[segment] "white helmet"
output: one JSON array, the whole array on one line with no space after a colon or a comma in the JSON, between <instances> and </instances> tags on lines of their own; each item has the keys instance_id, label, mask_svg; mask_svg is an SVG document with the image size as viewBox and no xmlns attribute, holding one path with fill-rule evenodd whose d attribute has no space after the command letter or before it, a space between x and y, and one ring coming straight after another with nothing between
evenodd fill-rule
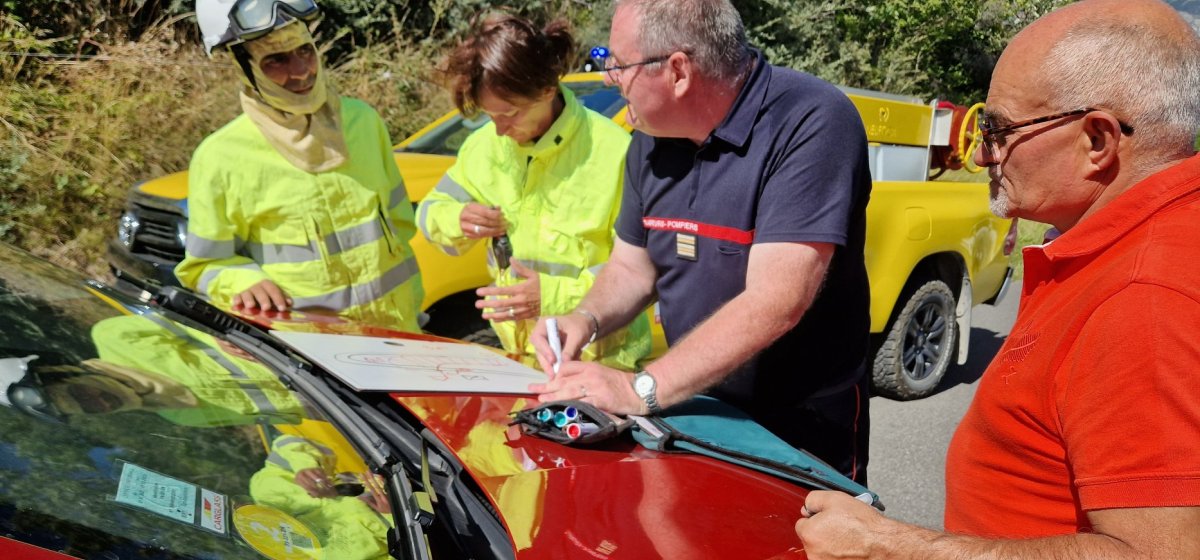
<instances>
[{"instance_id":1,"label":"white helmet","mask_svg":"<svg viewBox=\"0 0 1200 560\"><path fill-rule=\"evenodd\" d=\"M316 18L320 11L315 0L196 0L196 15L206 52L211 55L213 49L223 45L251 40L261 36L295 19L310 21Z\"/></svg>"},{"instance_id":2,"label":"white helmet","mask_svg":"<svg viewBox=\"0 0 1200 560\"><path fill-rule=\"evenodd\" d=\"M39 358L37 355L31 355L23 358L8 358L0 359L0 404L7 406L13 406L9 398L9 388L23 380L27 373L27 364Z\"/></svg>"}]
</instances>

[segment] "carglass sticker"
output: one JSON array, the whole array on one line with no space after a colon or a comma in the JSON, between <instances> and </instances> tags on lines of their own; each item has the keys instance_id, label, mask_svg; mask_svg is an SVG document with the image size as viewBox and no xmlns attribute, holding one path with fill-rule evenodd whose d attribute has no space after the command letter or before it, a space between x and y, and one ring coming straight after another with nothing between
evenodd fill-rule
<instances>
[{"instance_id":1,"label":"carglass sticker","mask_svg":"<svg viewBox=\"0 0 1200 560\"><path fill-rule=\"evenodd\" d=\"M131 463L124 463L122 472L115 500L120 503L143 509L182 522L192 524L196 523L197 505L197 486L174 478L159 474Z\"/></svg>"}]
</instances>

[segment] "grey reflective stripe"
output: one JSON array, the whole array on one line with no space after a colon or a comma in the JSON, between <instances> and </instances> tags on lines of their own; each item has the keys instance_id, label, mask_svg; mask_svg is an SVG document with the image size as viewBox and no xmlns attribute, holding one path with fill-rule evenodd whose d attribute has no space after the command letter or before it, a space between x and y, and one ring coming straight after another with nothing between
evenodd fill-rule
<instances>
[{"instance_id":1,"label":"grey reflective stripe","mask_svg":"<svg viewBox=\"0 0 1200 560\"><path fill-rule=\"evenodd\" d=\"M518 259L521 264L540 273L549 275L573 278L577 278L581 273L581 268L570 265L534 260Z\"/></svg>"},{"instance_id":2,"label":"grey reflective stripe","mask_svg":"<svg viewBox=\"0 0 1200 560\"><path fill-rule=\"evenodd\" d=\"M186 253L191 256L200 258L211 259L223 259L235 256L235 240L219 241L207 239L193 233L189 232L186 242Z\"/></svg>"},{"instance_id":3,"label":"grey reflective stripe","mask_svg":"<svg viewBox=\"0 0 1200 560\"><path fill-rule=\"evenodd\" d=\"M267 456L267 462L271 463L282 468L290 472L293 470L289 462L277 452L273 451Z\"/></svg>"},{"instance_id":4,"label":"grey reflective stripe","mask_svg":"<svg viewBox=\"0 0 1200 560\"><path fill-rule=\"evenodd\" d=\"M240 382L238 384L256 406L261 413L268 413L279 412L278 408L271 402L262 388L252 381L247 379L246 381Z\"/></svg>"},{"instance_id":5,"label":"grey reflective stripe","mask_svg":"<svg viewBox=\"0 0 1200 560\"><path fill-rule=\"evenodd\" d=\"M265 244L257 242L247 242L246 249L252 259L263 264L300 263L321 259L319 248L312 244L307 245Z\"/></svg>"},{"instance_id":6,"label":"grey reflective stripe","mask_svg":"<svg viewBox=\"0 0 1200 560\"><path fill-rule=\"evenodd\" d=\"M245 264L226 266L210 266L205 269L200 278L197 286L197 290L202 293L207 294L209 285L221 273L226 270L243 269L247 269L256 270L261 272L261 267L256 263L245 263Z\"/></svg>"},{"instance_id":7,"label":"grey reflective stripe","mask_svg":"<svg viewBox=\"0 0 1200 560\"><path fill-rule=\"evenodd\" d=\"M389 196L389 204L388 208L391 209L396 207L406 201L407 197L406 188L402 180L397 186L393 188Z\"/></svg>"},{"instance_id":8,"label":"grey reflective stripe","mask_svg":"<svg viewBox=\"0 0 1200 560\"><path fill-rule=\"evenodd\" d=\"M417 217L416 219L418 227L427 240L432 241L432 239L427 226L428 212L429 207L432 203L430 201L426 201L419 205Z\"/></svg>"},{"instance_id":9,"label":"grey reflective stripe","mask_svg":"<svg viewBox=\"0 0 1200 560\"><path fill-rule=\"evenodd\" d=\"M255 242L245 244L252 259L263 264L301 263L321 260L321 252L315 242L308 245L278 244L267 244ZM384 236L383 224L379 219L372 219L364 223L329 234L322 241L326 249L327 254L332 255L348 251L377 241Z\"/></svg>"},{"instance_id":10,"label":"grey reflective stripe","mask_svg":"<svg viewBox=\"0 0 1200 560\"><path fill-rule=\"evenodd\" d=\"M261 413L269 413L278 411L274 404L269 400L261 388L239 367L228 359L216 349L205 345L193 339L190 342L226 370L237 382Z\"/></svg>"},{"instance_id":11,"label":"grey reflective stripe","mask_svg":"<svg viewBox=\"0 0 1200 560\"><path fill-rule=\"evenodd\" d=\"M587 270L592 273L593 276L598 276L606 263L601 263L588 268Z\"/></svg>"},{"instance_id":12,"label":"grey reflective stripe","mask_svg":"<svg viewBox=\"0 0 1200 560\"><path fill-rule=\"evenodd\" d=\"M435 186L435 190L444 194L448 195L455 200L462 203L473 202L474 198L459 184L451 179L448 174L443 176L439 183Z\"/></svg>"},{"instance_id":13,"label":"grey reflective stripe","mask_svg":"<svg viewBox=\"0 0 1200 560\"><path fill-rule=\"evenodd\" d=\"M264 413L278 412L278 410L258 385L239 367L228 359L216 349L202 343L177 326L158 316L148 316L152 321L165 328L177 337L183 339L191 346L198 349L216 362L231 375L259 410Z\"/></svg>"},{"instance_id":14,"label":"grey reflective stripe","mask_svg":"<svg viewBox=\"0 0 1200 560\"><path fill-rule=\"evenodd\" d=\"M384 237L383 223L378 219L373 219L362 224L338 231L326 236L324 240L327 251L330 255L352 250L358 247L372 243Z\"/></svg>"},{"instance_id":15,"label":"grey reflective stripe","mask_svg":"<svg viewBox=\"0 0 1200 560\"><path fill-rule=\"evenodd\" d=\"M294 307L298 309L318 308L336 311L341 311L357 305L365 305L381 298L394 289L402 285L418 273L418 264L413 256L385 272L382 276L367 283L349 286L323 295L307 297L293 297Z\"/></svg>"},{"instance_id":16,"label":"grey reflective stripe","mask_svg":"<svg viewBox=\"0 0 1200 560\"><path fill-rule=\"evenodd\" d=\"M432 243L434 242L429 231L427 222L429 207L437 202L427 201L419 205L417 220L417 226L425 238ZM459 256L459 253L453 245L444 245L439 243L437 245L443 249L449 256Z\"/></svg>"},{"instance_id":17,"label":"grey reflective stripe","mask_svg":"<svg viewBox=\"0 0 1200 560\"><path fill-rule=\"evenodd\" d=\"M578 278L581 273L581 268L570 265L522 258L517 259L524 266L540 273L555 276L571 278ZM486 252L487 263L489 267L496 267L496 262L491 250Z\"/></svg>"}]
</instances>

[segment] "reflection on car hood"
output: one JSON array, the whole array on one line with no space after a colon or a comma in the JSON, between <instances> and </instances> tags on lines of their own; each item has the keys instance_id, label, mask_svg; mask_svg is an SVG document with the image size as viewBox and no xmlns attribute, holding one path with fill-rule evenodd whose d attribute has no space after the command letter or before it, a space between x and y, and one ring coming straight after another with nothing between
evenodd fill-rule
<instances>
[{"instance_id":1,"label":"reflection on car hood","mask_svg":"<svg viewBox=\"0 0 1200 560\"><path fill-rule=\"evenodd\" d=\"M532 399L497 396L434 395L394 395L395 400L415 414L464 463L502 515L521 558L644 557L683 558L768 558L795 554L799 544L793 527L807 490L781 480L729 464L694 455L657 453L636 445L628 434L588 448L570 447L521 433L517 426L509 426L510 413L538 404ZM751 529L752 539L746 531L730 530L738 527Z\"/></svg>"}]
</instances>

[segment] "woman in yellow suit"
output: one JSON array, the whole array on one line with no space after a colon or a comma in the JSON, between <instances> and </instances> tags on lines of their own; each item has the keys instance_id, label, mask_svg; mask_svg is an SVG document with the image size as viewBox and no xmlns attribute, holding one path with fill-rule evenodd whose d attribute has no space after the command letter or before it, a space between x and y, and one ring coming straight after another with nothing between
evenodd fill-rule
<instances>
[{"instance_id":1,"label":"woman in yellow suit","mask_svg":"<svg viewBox=\"0 0 1200 560\"><path fill-rule=\"evenodd\" d=\"M614 243L613 225L620 205L624 159L630 136L611 120L583 106L559 80L569 70L577 48L565 22L555 21L540 30L523 18L498 13L482 19L448 57L442 69L455 104L467 117L483 112L492 120L466 139L455 163L417 210L417 225L427 239L451 255L463 254L481 240L490 244L489 265L496 285L477 290L484 319L490 320L505 349L532 364L538 363L528 336L539 316L571 313L588 290L600 268L608 259ZM629 326L589 345L582 359L600 361L611 367L633 370L650 351L649 325L644 315ZM511 247L511 259L504 258Z\"/></svg>"}]
</instances>

